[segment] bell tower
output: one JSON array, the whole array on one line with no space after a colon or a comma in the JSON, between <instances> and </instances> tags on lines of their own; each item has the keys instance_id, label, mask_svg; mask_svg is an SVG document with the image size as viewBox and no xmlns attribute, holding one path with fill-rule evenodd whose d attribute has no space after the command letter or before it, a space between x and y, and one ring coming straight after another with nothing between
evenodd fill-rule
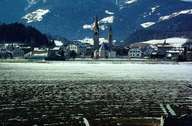
<instances>
[{"instance_id":1,"label":"bell tower","mask_svg":"<svg viewBox=\"0 0 192 126\"><path fill-rule=\"evenodd\" d=\"M119 0L115 0L115 3L118 7L119 5Z\"/></svg>"},{"instance_id":2,"label":"bell tower","mask_svg":"<svg viewBox=\"0 0 192 126\"><path fill-rule=\"evenodd\" d=\"M94 20L95 20L93 28L94 33L93 37L94 45L94 49L97 50L99 49L99 35L100 31L99 30L99 26L98 17L96 16Z\"/></svg>"},{"instance_id":3,"label":"bell tower","mask_svg":"<svg viewBox=\"0 0 192 126\"><path fill-rule=\"evenodd\" d=\"M112 30L112 26L110 24L109 28L108 39L110 51L112 49L113 43L112 44L113 40L113 35Z\"/></svg>"}]
</instances>

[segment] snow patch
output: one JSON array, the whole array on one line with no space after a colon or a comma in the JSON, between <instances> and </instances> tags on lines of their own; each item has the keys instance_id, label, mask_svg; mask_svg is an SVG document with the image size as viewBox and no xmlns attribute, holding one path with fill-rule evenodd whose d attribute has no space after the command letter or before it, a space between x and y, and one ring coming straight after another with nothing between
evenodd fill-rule
<instances>
[{"instance_id":1,"label":"snow patch","mask_svg":"<svg viewBox=\"0 0 192 126\"><path fill-rule=\"evenodd\" d=\"M108 28L106 25L100 25L99 28L104 31L105 30Z\"/></svg>"},{"instance_id":2,"label":"snow patch","mask_svg":"<svg viewBox=\"0 0 192 126\"><path fill-rule=\"evenodd\" d=\"M151 8L151 12L153 13L161 6L156 6Z\"/></svg>"},{"instance_id":3,"label":"snow patch","mask_svg":"<svg viewBox=\"0 0 192 126\"><path fill-rule=\"evenodd\" d=\"M140 25L144 28L147 28L155 24L155 22L146 22Z\"/></svg>"},{"instance_id":4,"label":"snow patch","mask_svg":"<svg viewBox=\"0 0 192 126\"><path fill-rule=\"evenodd\" d=\"M77 41L79 41L83 43L87 43L93 45L94 43L94 42L93 38L86 37L83 39ZM107 39L103 38L99 38L100 44L103 43L107 43L109 41Z\"/></svg>"},{"instance_id":5,"label":"snow patch","mask_svg":"<svg viewBox=\"0 0 192 126\"><path fill-rule=\"evenodd\" d=\"M126 4L132 4L138 1L136 0L126 0L125 3Z\"/></svg>"},{"instance_id":6,"label":"snow patch","mask_svg":"<svg viewBox=\"0 0 192 126\"><path fill-rule=\"evenodd\" d=\"M112 24L114 21L114 16L109 16L107 17L106 17L102 19L98 22L99 24L99 28L102 30L106 30L108 28L106 24ZM94 23L90 24L85 24L83 25L83 29L90 30L92 30L94 25Z\"/></svg>"},{"instance_id":7,"label":"snow patch","mask_svg":"<svg viewBox=\"0 0 192 126\"><path fill-rule=\"evenodd\" d=\"M108 11L110 10L105 10L105 13L109 15L114 15L114 12Z\"/></svg>"},{"instance_id":8,"label":"snow patch","mask_svg":"<svg viewBox=\"0 0 192 126\"><path fill-rule=\"evenodd\" d=\"M60 47L63 45L63 42L58 40L54 40L55 46Z\"/></svg>"},{"instance_id":9,"label":"snow patch","mask_svg":"<svg viewBox=\"0 0 192 126\"><path fill-rule=\"evenodd\" d=\"M28 21L27 22L27 23L38 22L42 21L43 20L43 16L44 16L51 11L48 9L39 9L33 12L29 13L23 17L21 18Z\"/></svg>"},{"instance_id":10,"label":"snow patch","mask_svg":"<svg viewBox=\"0 0 192 126\"><path fill-rule=\"evenodd\" d=\"M27 0L28 4L28 6L24 9L25 11L32 7L34 5L41 1L44 3L48 2L46 1L48 0Z\"/></svg>"},{"instance_id":11,"label":"snow patch","mask_svg":"<svg viewBox=\"0 0 192 126\"><path fill-rule=\"evenodd\" d=\"M92 30L93 26L94 25L85 24L84 26L83 24L83 29L85 29Z\"/></svg>"},{"instance_id":12,"label":"snow patch","mask_svg":"<svg viewBox=\"0 0 192 126\"><path fill-rule=\"evenodd\" d=\"M182 0L180 1L188 2L192 2L192 0Z\"/></svg>"},{"instance_id":13,"label":"snow patch","mask_svg":"<svg viewBox=\"0 0 192 126\"><path fill-rule=\"evenodd\" d=\"M112 24L114 21L114 16L110 16L106 17L100 20L99 23L101 23L108 24L106 23Z\"/></svg>"}]
</instances>

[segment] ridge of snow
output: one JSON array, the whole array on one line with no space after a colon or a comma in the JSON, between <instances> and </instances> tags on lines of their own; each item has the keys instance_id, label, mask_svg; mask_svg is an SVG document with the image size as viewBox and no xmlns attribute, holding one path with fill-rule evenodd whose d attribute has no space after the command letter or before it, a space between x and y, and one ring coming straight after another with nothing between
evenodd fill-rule
<instances>
[{"instance_id":1,"label":"ridge of snow","mask_svg":"<svg viewBox=\"0 0 192 126\"><path fill-rule=\"evenodd\" d=\"M158 19L161 21L168 20L172 18L176 17L183 14L192 14L192 9L187 9L189 10L181 10L183 11L173 13L169 15L163 16L162 16Z\"/></svg>"},{"instance_id":2,"label":"ridge of snow","mask_svg":"<svg viewBox=\"0 0 192 126\"><path fill-rule=\"evenodd\" d=\"M173 38L162 39L156 40L157 39L142 42L139 43L155 44L163 44L166 40L166 44L167 43L173 46L173 47L177 47L178 48L182 46L182 45L188 41L188 39L186 38L173 37Z\"/></svg>"}]
</instances>

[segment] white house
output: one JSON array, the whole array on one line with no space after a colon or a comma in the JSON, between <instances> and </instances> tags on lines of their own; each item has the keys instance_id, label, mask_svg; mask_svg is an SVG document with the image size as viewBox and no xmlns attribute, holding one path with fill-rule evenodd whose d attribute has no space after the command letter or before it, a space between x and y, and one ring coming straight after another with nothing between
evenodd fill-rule
<instances>
[{"instance_id":1,"label":"white house","mask_svg":"<svg viewBox=\"0 0 192 126\"><path fill-rule=\"evenodd\" d=\"M34 48L33 52L32 50L32 55L35 56L42 56L47 57L48 52L48 48Z\"/></svg>"},{"instance_id":2,"label":"white house","mask_svg":"<svg viewBox=\"0 0 192 126\"><path fill-rule=\"evenodd\" d=\"M2 54L0 54L3 59L3 57L6 58L24 58L24 51L20 46L19 44L15 43L10 43L12 44L8 43L6 43L0 46L0 53Z\"/></svg>"},{"instance_id":3,"label":"white house","mask_svg":"<svg viewBox=\"0 0 192 126\"><path fill-rule=\"evenodd\" d=\"M184 55L186 60L188 61L192 61L192 40L188 40L184 45L183 43L184 51Z\"/></svg>"},{"instance_id":4,"label":"white house","mask_svg":"<svg viewBox=\"0 0 192 126\"><path fill-rule=\"evenodd\" d=\"M72 51L77 52L75 53L79 55L80 53L80 49L78 45L74 44L69 44L69 46L68 44L66 48L68 51Z\"/></svg>"},{"instance_id":5,"label":"white house","mask_svg":"<svg viewBox=\"0 0 192 126\"><path fill-rule=\"evenodd\" d=\"M130 47L129 51L128 52L128 57L131 58L143 58L147 57L147 58L152 56L152 55L157 53L158 48L154 45L152 45L144 43L133 43L135 44L131 44Z\"/></svg>"},{"instance_id":6,"label":"white house","mask_svg":"<svg viewBox=\"0 0 192 126\"><path fill-rule=\"evenodd\" d=\"M143 53L141 49L142 48L131 48L128 53L128 57L131 58L141 58Z\"/></svg>"}]
</instances>

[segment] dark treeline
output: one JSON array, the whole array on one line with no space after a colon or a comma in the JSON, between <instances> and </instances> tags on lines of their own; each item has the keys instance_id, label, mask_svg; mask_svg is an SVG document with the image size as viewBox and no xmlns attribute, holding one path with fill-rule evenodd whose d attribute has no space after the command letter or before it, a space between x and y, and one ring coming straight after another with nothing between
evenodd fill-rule
<instances>
[{"instance_id":1,"label":"dark treeline","mask_svg":"<svg viewBox=\"0 0 192 126\"><path fill-rule=\"evenodd\" d=\"M49 45L49 41L46 35L42 34L41 32L34 28L30 26L26 26L22 24L18 23L15 23L11 24L1 24L0 27L0 43L5 43L3 42L9 43L16 42L25 44L29 45L33 47L47 46Z\"/></svg>"}]
</instances>

